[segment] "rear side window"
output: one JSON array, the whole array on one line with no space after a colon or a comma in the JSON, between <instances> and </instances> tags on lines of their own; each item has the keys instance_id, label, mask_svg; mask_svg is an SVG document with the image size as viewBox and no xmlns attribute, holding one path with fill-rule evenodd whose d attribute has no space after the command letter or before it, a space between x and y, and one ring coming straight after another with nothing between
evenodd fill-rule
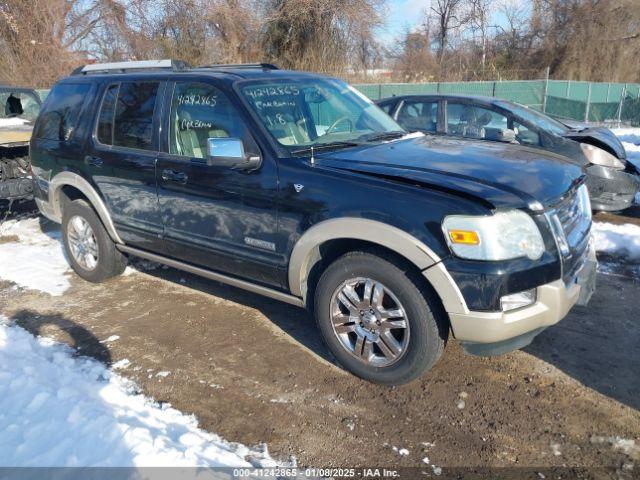
<instances>
[{"instance_id":1,"label":"rear side window","mask_svg":"<svg viewBox=\"0 0 640 480\"><path fill-rule=\"evenodd\" d=\"M153 124L153 118L159 86L159 82L123 82L119 85L111 85L106 91L99 116L97 133L99 141L103 144L124 147L148 150L152 150Z\"/></svg>"},{"instance_id":2,"label":"rear side window","mask_svg":"<svg viewBox=\"0 0 640 480\"><path fill-rule=\"evenodd\" d=\"M72 137L74 131L83 105L91 86L88 84L57 84L49 94L40 118L35 136L36 138L63 141L69 141Z\"/></svg>"},{"instance_id":3,"label":"rear side window","mask_svg":"<svg viewBox=\"0 0 640 480\"><path fill-rule=\"evenodd\" d=\"M409 131L421 131L436 132L437 128L438 102L414 101L408 100L403 103L398 113L397 118L398 123L404 128Z\"/></svg>"}]
</instances>

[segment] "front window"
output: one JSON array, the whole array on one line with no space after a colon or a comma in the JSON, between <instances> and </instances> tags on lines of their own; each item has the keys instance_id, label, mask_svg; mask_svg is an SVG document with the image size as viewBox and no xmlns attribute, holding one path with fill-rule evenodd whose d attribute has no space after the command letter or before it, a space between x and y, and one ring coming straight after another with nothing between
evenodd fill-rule
<instances>
[{"instance_id":1,"label":"front window","mask_svg":"<svg viewBox=\"0 0 640 480\"><path fill-rule=\"evenodd\" d=\"M291 147L303 147L319 146L328 147L332 145L363 142L403 135L404 131L397 123L357 90L338 80L317 79L287 80L242 84L241 92L268 131L281 145Z\"/></svg>"},{"instance_id":2,"label":"front window","mask_svg":"<svg viewBox=\"0 0 640 480\"><path fill-rule=\"evenodd\" d=\"M516 103L511 102L497 101L496 105L512 112L526 122L536 126L541 129L559 136L566 134L568 130L566 126L554 119L544 114L532 109Z\"/></svg>"},{"instance_id":3,"label":"front window","mask_svg":"<svg viewBox=\"0 0 640 480\"><path fill-rule=\"evenodd\" d=\"M500 140L503 131L508 128L508 120L506 116L492 110L471 104L467 104L447 102L447 130L449 134L460 136L467 138L493 140Z\"/></svg>"},{"instance_id":4,"label":"front window","mask_svg":"<svg viewBox=\"0 0 640 480\"><path fill-rule=\"evenodd\" d=\"M247 131L243 121L227 96L215 86L205 83L177 82L172 96L169 135L169 150L170 154L202 159L207 157L207 142L209 138L226 138L230 137L242 139L249 151L256 152L257 148Z\"/></svg>"}]
</instances>

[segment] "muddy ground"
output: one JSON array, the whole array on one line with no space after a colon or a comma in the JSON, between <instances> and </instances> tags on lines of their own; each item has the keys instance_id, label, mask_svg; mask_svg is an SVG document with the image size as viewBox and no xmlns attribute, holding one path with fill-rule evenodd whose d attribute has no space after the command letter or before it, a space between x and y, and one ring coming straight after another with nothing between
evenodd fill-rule
<instances>
[{"instance_id":1,"label":"muddy ground","mask_svg":"<svg viewBox=\"0 0 640 480\"><path fill-rule=\"evenodd\" d=\"M126 358L131 364L120 373L136 382L144 393L197 416L202 427L229 440L251 445L266 441L273 456L285 459L294 454L301 465L346 467L351 466L422 467L414 472L435 472L423 459L446 470L456 467L610 467L624 477L640 475L640 282L633 269L607 266L598 276L598 288L588 308L575 308L563 322L545 331L525 350L494 358L469 357L452 339L435 369L415 383L395 388L377 386L357 379L333 364L310 315L299 309L172 269L154 268L93 285L73 276L71 289L61 298L38 292L15 289L11 283L0 281L0 311L34 333L56 337L110 365ZM621 448L615 437L635 441L633 448ZM120 339L104 342L115 334Z\"/></svg>"}]
</instances>

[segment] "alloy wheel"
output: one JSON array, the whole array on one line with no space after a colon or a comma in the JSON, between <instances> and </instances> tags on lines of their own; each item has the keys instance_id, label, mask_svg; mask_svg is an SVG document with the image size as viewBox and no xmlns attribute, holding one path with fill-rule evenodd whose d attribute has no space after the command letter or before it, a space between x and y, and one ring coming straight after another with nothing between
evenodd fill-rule
<instances>
[{"instance_id":1,"label":"alloy wheel","mask_svg":"<svg viewBox=\"0 0 640 480\"><path fill-rule=\"evenodd\" d=\"M98 263L99 253L99 249L94 232L88 222L80 216L76 215L69 220L67 228L67 237L70 250L73 257L78 264L83 268L90 271L95 269Z\"/></svg>"},{"instance_id":2,"label":"alloy wheel","mask_svg":"<svg viewBox=\"0 0 640 480\"><path fill-rule=\"evenodd\" d=\"M333 330L343 348L367 365L378 367L386 367L395 363L403 356L407 349L410 331L406 311L394 293L380 282L370 278L359 278L346 280L335 290L331 300L331 316Z\"/></svg>"}]
</instances>

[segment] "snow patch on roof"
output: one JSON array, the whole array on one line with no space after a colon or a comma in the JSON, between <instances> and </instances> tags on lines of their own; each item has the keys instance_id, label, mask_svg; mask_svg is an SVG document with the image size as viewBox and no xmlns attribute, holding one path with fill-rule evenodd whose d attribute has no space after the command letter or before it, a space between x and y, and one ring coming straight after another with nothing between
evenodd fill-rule
<instances>
[{"instance_id":1,"label":"snow patch on roof","mask_svg":"<svg viewBox=\"0 0 640 480\"><path fill-rule=\"evenodd\" d=\"M21 126L30 123L29 121L21 118L15 117L11 117L13 118L0 118L0 128L4 127Z\"/></svg>"}]
</instances>

